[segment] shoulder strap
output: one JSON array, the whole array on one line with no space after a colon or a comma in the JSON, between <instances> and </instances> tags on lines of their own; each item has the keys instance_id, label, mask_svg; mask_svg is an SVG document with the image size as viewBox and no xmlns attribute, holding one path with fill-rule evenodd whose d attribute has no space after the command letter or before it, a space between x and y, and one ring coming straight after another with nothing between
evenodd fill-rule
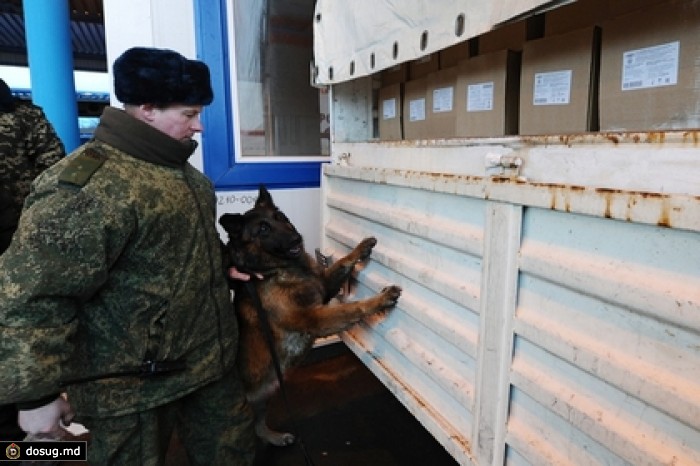
<instances>
[{"instance_id":1,"label":"shoulder strap","mask_svg":"<svg viewBox=\"0 0 700 466\"><path fill-rule=\"evenodd\" d=\"M107 156L103 152L91 147L87 147L84 151L77 155L73 156L71 161L65 167L59 177L59 181L81 187L85 186L92 176L102 165L107 160Z\"/></svg>"}]
</instances>

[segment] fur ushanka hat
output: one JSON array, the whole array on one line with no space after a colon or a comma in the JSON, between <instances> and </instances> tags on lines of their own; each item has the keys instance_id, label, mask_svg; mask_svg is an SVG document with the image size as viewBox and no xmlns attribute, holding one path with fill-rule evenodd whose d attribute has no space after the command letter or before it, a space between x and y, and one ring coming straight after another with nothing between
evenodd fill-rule
<instances>
[{"instance_id":1,"label":"fur ushanka hat","mask_svg":"<svg viewBox=\"0 0 700 466\"><path fill-rule=\"evenodd\" d=\"M134 47L124 52L113 64L114 86L117 99L124 104L152 104L158 107L164 107L171 104L198 105L209 105L213 99L213 92L211 88L209 68L205 63L195 60L190 60L172 50L140 47Z\"/></svg>"}]
</instances>

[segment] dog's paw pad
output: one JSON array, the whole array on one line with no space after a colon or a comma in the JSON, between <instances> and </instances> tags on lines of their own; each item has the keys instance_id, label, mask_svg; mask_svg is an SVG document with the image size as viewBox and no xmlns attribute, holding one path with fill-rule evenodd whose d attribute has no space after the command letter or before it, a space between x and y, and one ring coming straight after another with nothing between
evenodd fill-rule
<instances>
[{"instance_id":1,"label":"dog's paw pad","mask_svg":"<svg viewBox=\"0 0 700 466\"><path fill-rule=\"evenodd\" d=\"M367 237L358 245L358 249L360 253L358 260L363 261L367 259L371 254L372 250L377 243L376 238L372 237Z\"/></svg>"},{"instance_id":2,"label":"dog's paw pad","mask_svg":"<svg viewBox=\"0 0 700 466\"><path fill-rule=\"evenodd\" d=\"M388 307L394 306L397 302L401 294L402 290L401 288L395 285L394 285L383 288L381 292L385 299L385 305Z\"/></svg>"}]
</instances>

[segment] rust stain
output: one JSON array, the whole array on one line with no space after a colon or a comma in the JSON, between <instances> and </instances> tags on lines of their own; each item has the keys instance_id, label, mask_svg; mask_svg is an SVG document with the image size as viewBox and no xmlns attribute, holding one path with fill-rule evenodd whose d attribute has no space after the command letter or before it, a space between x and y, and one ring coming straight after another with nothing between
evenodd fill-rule
<instances>
[{"instance_id":1,"label":"rust stain","mask_svg":"<svg viewBox=\"0 0 700 466\"><path fill-rule=\"evenodd\" d=\"M630 221L635 221L634 208L643 201L654 202L647 207L654 209L658 207L658 214L655 224L660 227L673 228L672 215L678 216L683 210L681 206L671 205L672 195L653 192L631 191L601 187L593 188L575 185L568 185L553 183L531 182L525 182L504 177L494 177L489 180L494 183L526 184L532 188L545 189L549 192L549 209L554 210L560 210L570 213L576 211L573 194L578 193L591 192L599 195L602 199L603 203L600 215L606 218ZM617 200L622 206L626 205L626 212L614 212L614 204ZM694 196L694 200L700 200L700 196Z\"/></svg>"},{"instance_id":2,"label":"rust stain","mask_svg":"<svg viewBox=\"0 0 700 466\"><path fill-rule=\"evenodd\" d=\"M531 181L530 185L536 187L540 187L550 189L550 190L555 189L565 189L569 188L569 186L562 184L554 183L532 182Z\"/></svg>"},{"instance_id":3,"label":"rust stain","mask_svg":"<svg viewBox=\"0 0 700 466\"><path fill-rule=\"evenodd\" d=\"M692 130L694 131L687 131L683 133L683 142L688 142L689 140L691 141L693 145L697 146L700 141L700 135L698 131Z\"/></svg>"},{"instance_id":4,"label":"rust stain","mask_svg":"<svg viewBox=\"0 0 700 466\"><path fill-rule=\"evenodd\" d=\"M463 174L395 169L381 169L374 167L364 167L360 169L377 174L375 182L379 184L391 184L391 176L402 177L408 181L416 179L432 180L436 185L442 183L446 186L456 187L465 184L482 184L481 195L486 200L493 199L487 185L483 184L521 186L530 190L541 190L548 193L549 199L538 197L540 207L569 213L584 212L588 214L631 222L637 221L666 228L674 228L674 219L680 219L685 210L683 204L673 203L676 195L656 192L634 191L603 187L591 187L558 183L536 182L513 176L496 175L487 177ZM689 137L700 139L700 131L684 133ZM700 196L687 196L694 202L700 202ZM656 139L662 141L663 135ZM654 133L649 133L651 139Z\"/></svg>"},{"instance_id":5,"label":"rust stain","mask_svg":"<svg viewBox=\"0 0 700 466\"><path fill-rule=\"evenodd\" d=\"M663 144L669 142L675 142L697 146L700 145L700 130L670 130L668 131L630 132L629 131L617 132L576 133L568 134L542 135L523 135L518 137L518 143L531 146L544 146L557 145L570 147L574 145L589 144L610 143L614 145L625 144Z\"/></svg>"},{"instance_id":6,"label":"rust stain","mask_svg":"<svg viewBox=\"0 0 700 466\"><path fill-rule=\"evenodd\" d=\"M614 144L619 144L620 140L619 136L618 134L606 133L605 136L606 139Z\"/></svg>"},{"instance_id":7,"label":"rust stain","mask_svg":"<svg viewBox=\"0 0 700 466\"><path fill-rule=\"evenodd\" d=\"M648 132L647 134L647 138L645 142L650 143L656 143L661 144L665 142L666 133L664 132Z\"/></svg>"},{"instance_id":8,"label":"rust stain","mask_svg":"<svg viewBox=\"0 0 700 466\"><path fill-rule=\"evenodd\" d=\"M665 198L663 202L661 207L661 211L659 215L659 219L657 223L658 226L667 228L671 227L670 215L668 198Z\"/></svg>"},{"instance_id":9,"label":"rust stain","mask_svg":"<svg viewBox=\"0 0 700 466\"><path fill-rule=\"evenodd\" d=\"M622 191L618 189L604 188L595 188L595 191L601 194L618 194L622 193Z\"/></svg>"}]
</instances>

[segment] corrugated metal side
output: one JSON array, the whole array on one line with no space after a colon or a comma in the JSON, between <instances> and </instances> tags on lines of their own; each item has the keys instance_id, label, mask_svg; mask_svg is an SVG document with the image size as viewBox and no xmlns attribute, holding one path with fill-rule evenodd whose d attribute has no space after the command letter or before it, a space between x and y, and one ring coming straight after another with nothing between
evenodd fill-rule
<instances>
[{"instance_id":1,"label":"corrugated metal side","mask_svg":"<svg viewBox=\"0 0 700 466\"><path fill-rule=\"evenodd\" d=\"M390 283L399 284L404 290L400 308L354 329L345 335L345 339L374 371L380 373L391 389L411 410L431 413L425 420L431 431L440 433L442 442L455 456L469 450L467 432L471 432L478 330L479 286L483 237L483 200L466 197L458 197L435 191L428 193L408 187L396 187L343 177L334 177L326 192L328 213L325 231L328 247L334 251L345 251L366 236L377 236L378 242L368 266L361 273L361 287L357 292L358 297L374 293ZM444 228L433 228L438 223Z\"/></svg>"},{"instance_id":2,"label":"corrugated metal side","mask_svg":"<svg viewBox=\"0 0 700 466\"><path fill-rule=\"evenodd\" d=\"M343 339L462 465L579 464L700 465L700 191L696 138L686 134L666 135L662 141L649 136L622 141L599 135L583 141L529 141L516 138L479 144L447 142L336 144L336 163L324 167L324 249L341 253L365 236L375 235L379 241L368 266L359 275L358 298L395 282L405 290L395 310L349 331ZM488 174L483 161L508 157L502 174ZM655 177L634 176L648 172L649 161L659 162ZM507 169L512 159L520 159L515 172Z\"/></svg>"},{"instance_id":3,"label":"corrugated metal side","mask_svg":"<svg viewBox=\"0 0 700 466\"><path fill-rule=\"evenodd\" d=\"M511 398L507 432L508 458L514 464L626 464L641 465L699 464L700 458L700 309L699 304L700 234L533 208L525 211L519 261L519 291L514 326L514 348L511 379Z\"/></svg>"}]
</instances>

